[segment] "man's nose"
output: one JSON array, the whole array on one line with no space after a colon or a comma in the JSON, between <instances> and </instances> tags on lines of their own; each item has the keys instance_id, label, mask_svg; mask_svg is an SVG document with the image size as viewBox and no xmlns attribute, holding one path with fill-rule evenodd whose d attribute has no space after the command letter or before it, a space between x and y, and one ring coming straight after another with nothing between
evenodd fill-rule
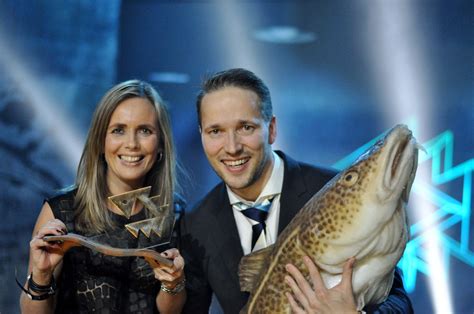
<instances>
[{"instance_id":1,"label":"man's nose","mask_svg":"<svg viewBox=\"0 0 474 314\"><path fill-rule=\"evenodd\" d=\"M238 135L233 132L229 132L227 138L226 137L225 149L228 154L234 155L238 153L242 150L242 144L240 143L240 139Z\"/></svg>"}]
</instances>

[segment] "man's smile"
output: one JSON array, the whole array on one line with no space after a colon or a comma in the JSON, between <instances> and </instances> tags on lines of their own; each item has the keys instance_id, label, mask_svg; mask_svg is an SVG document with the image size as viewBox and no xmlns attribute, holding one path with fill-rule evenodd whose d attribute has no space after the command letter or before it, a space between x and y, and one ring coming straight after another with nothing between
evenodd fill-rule
<instances>
[{"instance_id":1,"label":"man's smile","mask_svg":"<svg viewBox=\"0 0 474 314\"><path fill-rule=\"evenodd\" d=\"M250 157L245 157L247 158L243 158L235 160L221 160L222 163L227 167L229 167L234 168L239 167L247 163L250 159Z\"/></svg>"}]
</instances>

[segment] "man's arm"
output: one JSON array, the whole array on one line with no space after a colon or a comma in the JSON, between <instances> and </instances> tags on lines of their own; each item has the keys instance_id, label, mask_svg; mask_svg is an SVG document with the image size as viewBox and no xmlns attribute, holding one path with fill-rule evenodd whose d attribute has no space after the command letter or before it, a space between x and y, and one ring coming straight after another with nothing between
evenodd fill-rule
<instances>
[{"instance_id":1,"label":"man's arm","mask_svg":"<svg viewBox=\"0 0 474 314\"><path fill-rule=\"evenodd\" d=\"M186 260L186 255L182 254L185 255L186 264L185 268L186 280L186 290L187 296L182 313L197 314L201 313L204 314L210 313L209 312L212 296L212 291L208 283L207 278L205 278L203 273L199 266L193 263L190 259Z\"/></svg>"},{"instance_id":2,"label":"man's arm","mask_svg":"<svg viewBox=\"0 0 474 314\"><path fill-rule=\"evenodd\" d=\"M186 220L191 217L183 215L180 220L179 237L179 244L181 253L185 261L185 265L184 269L186 280L186 292L187 296L182 313L197 314L208 314L212 298L212 290L210 286L202 264L205 259L205 255L204 251L199 249L197 242L193 237L189 225L189 221Z\"/></svg>"}]
</instances>

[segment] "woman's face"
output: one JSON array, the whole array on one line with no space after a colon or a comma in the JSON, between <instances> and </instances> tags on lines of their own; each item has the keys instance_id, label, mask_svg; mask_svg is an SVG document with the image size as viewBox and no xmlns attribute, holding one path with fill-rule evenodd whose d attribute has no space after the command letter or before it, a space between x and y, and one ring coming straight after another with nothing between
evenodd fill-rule
<instances>
[{"instance_id":1,"label":"woman's face","mask_svg":"<svg viewBox=\"0 0 474 314\"><path fill-rule=\"evenodd\" d=\"M111 193L116 194L142 187L144 183L145 176L153 166L157 158L159 151L160 136L158 128L158 123L156 110L147 98L134 97L125 100L118 105L111 117L107 130L107 134L105 140L105 159L108 166L107 175L107 182Z\"/></svg>"}]
</instances>

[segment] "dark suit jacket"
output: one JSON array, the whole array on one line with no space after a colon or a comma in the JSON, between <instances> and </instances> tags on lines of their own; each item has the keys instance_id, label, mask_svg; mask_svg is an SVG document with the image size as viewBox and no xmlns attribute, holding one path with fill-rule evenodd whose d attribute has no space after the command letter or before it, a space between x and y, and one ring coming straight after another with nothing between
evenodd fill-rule
<instances>
[{"instance_id":1,"label":"dark suit jacket","mask_svg":"<svg viewBox=\"0 0 474 314\"><path fill-rule=\"evenodd\" d=\"M214 292L225 313L238 313L242 307L246 304L249 294L240 290L238 274L238 266L243 253L233 213L224 183L222 181L208 194L182 222L181 230L182 234L181 251L186 261L187 299L183 313L208 313L212 295ZM277 152L284 162L284 178L280 202L279 234L284 229L304 204L337 173L331 170L317 167L295 161L281 152ZM410 301L407 296L398 273L388 301L383 302L383 306L371 307L371 311L383 310L387 312L401 310L408 313L412 311Z\"/></svg>"}]
</instances>

